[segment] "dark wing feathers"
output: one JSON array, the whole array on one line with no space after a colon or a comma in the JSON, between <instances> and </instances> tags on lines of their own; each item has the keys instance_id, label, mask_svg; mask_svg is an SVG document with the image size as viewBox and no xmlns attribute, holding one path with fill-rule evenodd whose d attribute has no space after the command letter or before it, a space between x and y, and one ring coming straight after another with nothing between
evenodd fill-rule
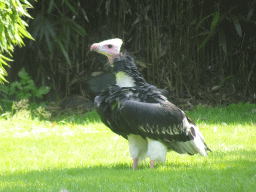
<instances>
[{"instance_id":1,"label":"dark wing feathers","mask_svg":"<svg viewBox=\"0 0 256 192\"><path fill-rule=\"evenodd\" d=\"M123 121L125 121L121 116L117 109L117 106L112 108L113 105L111 105L107 103L105 103L104 98L101 94L101 96L96 96L94 101L95 107L95 108L101 119L104 124L117 134L123 136L126 140L128 135L126 130L128 125ZM118 100L117 102L119 102Z\"/></svg>"},{"instance_id":2,"label":"dark wing feathers","mask_svg":"<svg viewBox=\"0 0 256 192\"><path fill-rule=\"evenodd\" d=\"M127 100L129 101L124 102L120 110L122 116L129 125L131 127L135 128L142 137L146 137L164 142L167 146L174 141L181 141L185 142L186 141L191 140L191 135L183 126L183 120L185 117L184 113L178 108L174 105L168 102L158 103L146 103L135 101Z\"/></svg>"}]
</instances>

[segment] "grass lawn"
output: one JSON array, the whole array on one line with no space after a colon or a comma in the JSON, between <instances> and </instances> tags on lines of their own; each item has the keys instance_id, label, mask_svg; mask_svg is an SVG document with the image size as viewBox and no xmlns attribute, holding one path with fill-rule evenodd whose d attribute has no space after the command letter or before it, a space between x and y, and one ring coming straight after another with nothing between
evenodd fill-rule
<instances>
[{"instance_id":1,"label":"grass lawn","mask_svg":"<svg viewBox=\"0 0 256 192\"><path fill-rule=\"evenodd\" d=\"M84 114L67 116L51 121L42 121L30 118L28 111L24 110L9 118L0 118L0 191L9 191L13 192L20 191L52 191L56 192L68 190L72 192L89 191L164 191L179 191L183 192L192 191L212 191L217 192L240 191L253 192L256 188L256 105L242 103L223 108L215 107L216 108L201 107L185 113L196 122L213 152L206 157L198 156L180 155L174 152L168 152L166 164L157 164L154 170L149 170L149 160L141 163L136 171L132 171L132 160L129 154L127 141L113 133L100 122L99 118L95 112Z\"/></svg>"}]
</instances>

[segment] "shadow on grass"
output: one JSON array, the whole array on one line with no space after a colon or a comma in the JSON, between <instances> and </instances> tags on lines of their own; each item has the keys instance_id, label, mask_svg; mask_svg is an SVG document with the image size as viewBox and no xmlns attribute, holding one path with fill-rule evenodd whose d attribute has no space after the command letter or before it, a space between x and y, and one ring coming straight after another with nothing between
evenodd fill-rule
<instances>
[{"instance_id":1,"label":"shadow on grass","mask_svg":"<svg viewBox=\"0 0 256 192\"><path fill-rule=\"evenodd\" d=\"M97 166L86 166L85 164L80 167L74 168L55 168L38 171L37 170L26 172L16 172L9 174L0 174L0 186L2 191L59 191L63 188L76 192L77 191L139 191L150 190L154 191L177 190L185 191L190 189L190 191L219 191L219 189L226 191L252 191L256 181L256 151L237 150L239 151L219 152L212 153L206 158L201 157L197 159L192 157L179 162L177 159L174 163L170 158L166 164L158 164L154 170L150 170L146 164L139 166L137 170L133 171L130 164L110 164L106 166L101 165Z\"/></svg>"}]
</instances>

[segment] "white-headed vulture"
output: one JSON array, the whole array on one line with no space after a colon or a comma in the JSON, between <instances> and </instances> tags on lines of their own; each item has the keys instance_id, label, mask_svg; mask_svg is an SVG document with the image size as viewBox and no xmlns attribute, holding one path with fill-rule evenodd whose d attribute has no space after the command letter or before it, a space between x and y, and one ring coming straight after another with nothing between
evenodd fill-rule
<instances>
[{"instance_id":1,"label":"white-headed vulture","mask_svg":"<svg viewBox=\"0 0 256 192\"><path fill-rule=\"evenodd\" d=\"M130 153L133 159L133 169L136 169L138 162L148 156L151 159L150 168L153 168L155 161L165 162L166 152L172 150L178 153L192 155L197 153L206 156L209 149L205 143L203 136L196 125L187 117L183 111L167 100L160 92L156 91L156 87L146 82L136 66L133 58L128 54L121 53L120 50L123 41L117 38L95 43L91 46L91 50L103 54L109 58L109 70L116 75L116 84L109 87L96 96L94 102L96 109L101 118L102 122L114 132L128 139Z\"/></svg>"}]
</instances>

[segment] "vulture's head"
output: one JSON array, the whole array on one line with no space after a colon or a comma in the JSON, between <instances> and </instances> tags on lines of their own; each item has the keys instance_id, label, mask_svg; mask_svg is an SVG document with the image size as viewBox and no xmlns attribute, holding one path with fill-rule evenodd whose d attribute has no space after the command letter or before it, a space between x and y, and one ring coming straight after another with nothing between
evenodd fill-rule
<instances>
[{"instance_id":1,"label":"vulture's head","mask_svg":"<svg viewBox=\"0 0 256 192\"><path fill-rule=\"evenodd\" d=\"M111 71L110 72L115 74L116 78L116 84L121 87L131 87L135 86L135 82L134 77L136 76L140 77L141 76L137 69L137 68L134 63L134 59L131 57L129 57L125 54L121 54L120 51L121 46L123 42L121 39L117 38L113 39L107 40L97 43L92 44L90 49L91 51L95 51L104 55L108 57L109 62L110 66L107 70ZM139 78L142 79L144 78Z\"/></svg>"},{"instance_id":2,"label":"vulture's head","mask_svg":"<svg viewBox=\"0 0 256 192\"><path fill-rule=\"evenodd\" d=\"M111 62L113 58L114 57L120 53L120 49L123 42L122 40L118 38L113 38L115 39L111 39L100 42L99 43L95 43L91 46L90 51L95 51L104 55L108 57L109 61Z\"/></svg>"}]
</instances>

